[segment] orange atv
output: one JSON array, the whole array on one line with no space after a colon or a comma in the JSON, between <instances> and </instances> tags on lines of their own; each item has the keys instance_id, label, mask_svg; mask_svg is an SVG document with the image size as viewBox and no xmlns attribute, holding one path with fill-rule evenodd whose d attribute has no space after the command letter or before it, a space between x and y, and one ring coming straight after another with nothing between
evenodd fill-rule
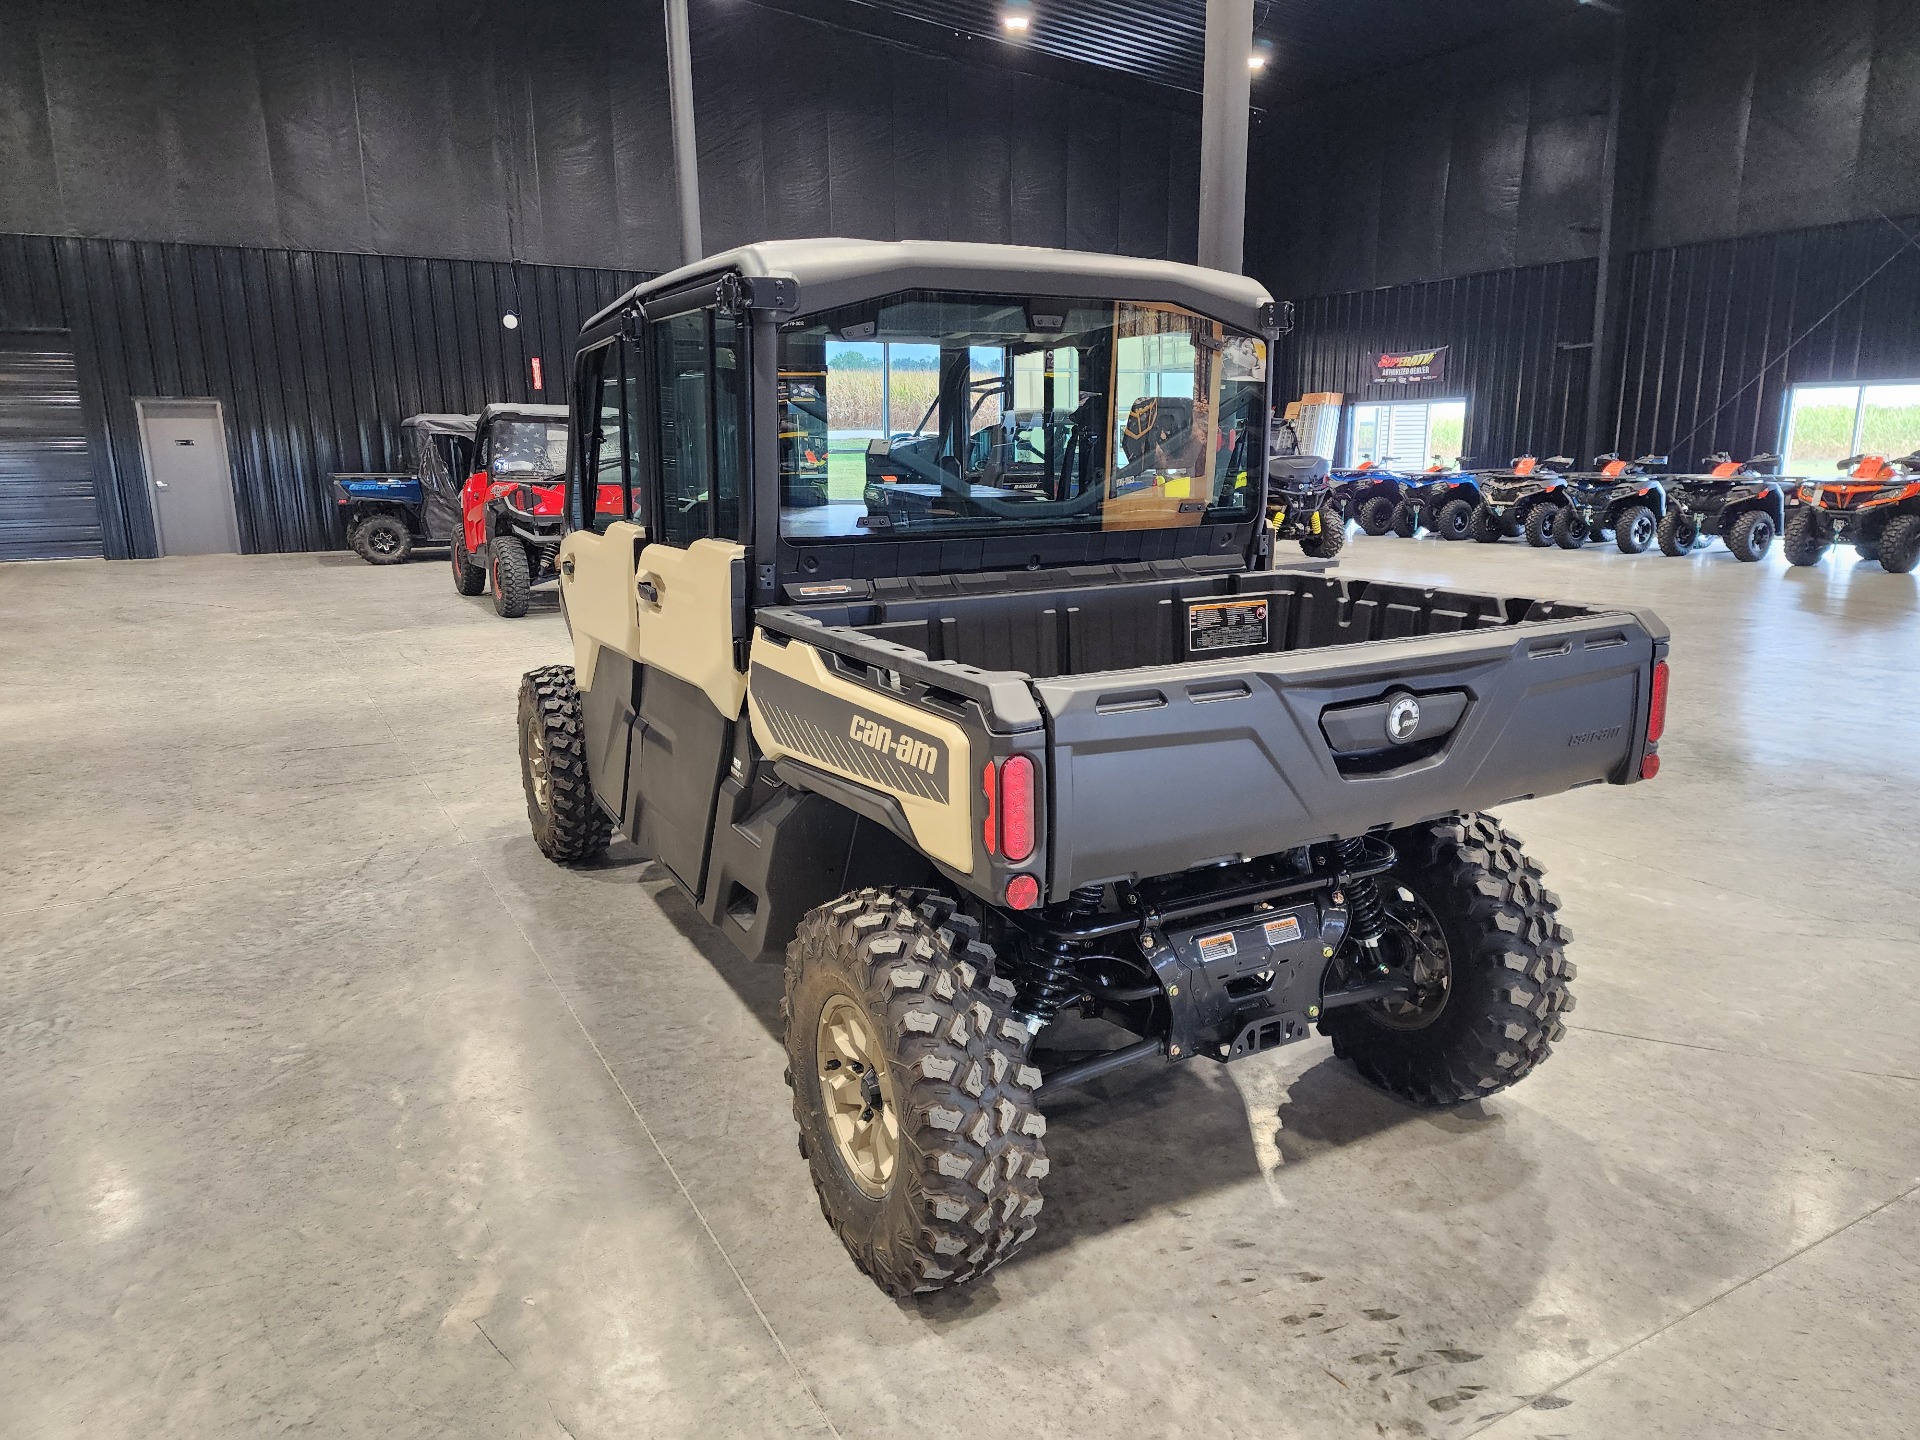
<instances>
[{"instance_id":1,"label":"orange atv","mask_svg":"<svg viewBox=\"0 0 1920 1440\"><path fill-rule=\"evenodd\" d=\"M1784 536L1784 551L1791 565L1808 566L1819 563L1834 543L1851 543L1862 559L1876 559L1887 572L1908 574L1920 560L1920 451L1895 460L1879 455L1856 456L1838 463L1846 478L1834 482L1808 481L1801 484Z\"/></svg>"}]
</instances>

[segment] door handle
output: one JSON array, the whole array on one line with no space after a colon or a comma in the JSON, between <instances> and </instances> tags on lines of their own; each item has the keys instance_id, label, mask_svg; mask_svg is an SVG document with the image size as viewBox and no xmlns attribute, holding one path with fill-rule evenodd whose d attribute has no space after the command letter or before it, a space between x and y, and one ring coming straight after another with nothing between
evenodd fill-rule
<instances>
[{"instance_id":1,"label":"door handle","mask_svg":"<svg viewBox=\"0 0 1920 1440\"><path fill-rule=\"evenodd\" d=\"M639 597L648 604L657 607L660 603L660 591L656 578L650 575L643 575L636 581L636 590Z\"/></svg>"}]
</instances>

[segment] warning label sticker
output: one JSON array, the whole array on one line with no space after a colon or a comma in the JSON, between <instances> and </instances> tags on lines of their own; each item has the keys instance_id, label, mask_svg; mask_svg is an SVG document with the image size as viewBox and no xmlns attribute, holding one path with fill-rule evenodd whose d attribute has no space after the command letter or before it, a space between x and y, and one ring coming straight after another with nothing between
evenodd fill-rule
<instances>
[{"instance_id":1,"label":"warning label sticker","mask_svg":"<svg viewBox=\"0 0 1920 1440\"><path fill-rule=\"evenodd\" d=\"M1269 602L1264 599L1196 603L1191 606L1188 615L1188 647L1190 654L1233 649L1264 648L1269 638Z\"/></svg>"},{"instance_id":2,"label":"warning label sticker","mask_svg":"<svg viewBox=\"0 0 1920 1440\"><path fill-rule=\"evenodd\" d=\"M1269 947L1274 947L1300 940L1302 933L1301 925L1297 917L1289 915L1276 920L1267 921L1264 926L1265 940Z\"/></svg>"},{"instance_id":3,"label":"warning label sticker","mask_svg":"<svg viewBox=\"0 0 1920 1440\"><path fill-rule=\"evenodd\" d=\"M1204 962L1212 962L1228 958L1237 954L1237 945L1233 932L1227 931L1198 938L1196 943L1200 959Z\"/></svg>"}]
</instances>

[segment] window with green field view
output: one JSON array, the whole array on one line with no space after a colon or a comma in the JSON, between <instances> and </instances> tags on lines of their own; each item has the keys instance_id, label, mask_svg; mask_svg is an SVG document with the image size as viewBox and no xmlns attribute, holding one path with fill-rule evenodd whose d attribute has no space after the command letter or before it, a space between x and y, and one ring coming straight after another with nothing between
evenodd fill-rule
<instances>
[{"instance_id":1,"label":"window with green field view","mask_svg":"<svg viewBox=\"0 0 1920 1440\"><path fill-rule=\"evenodd\" d=\"M1780 474L1803 476L1828 475L1842 462L1868 453L1896 459L1920 451L1920 380L1866 385L1800 385L1789 392Z\"/></svg>"},{"instance_id":2,"label":"window with green field view","mask_svg":"<svg viewBox=\"0 0 1920 1440\"><path fill-rule=\"evenodd\" d=\"M1348 450L1350 467L1369 461L1385 468L1417 472L1435 464L1451 468L1460 463L1464 431L1465 401L1452 400L1391 403L1362 403L1353 405Z\"/></svg>"}]
</instances>

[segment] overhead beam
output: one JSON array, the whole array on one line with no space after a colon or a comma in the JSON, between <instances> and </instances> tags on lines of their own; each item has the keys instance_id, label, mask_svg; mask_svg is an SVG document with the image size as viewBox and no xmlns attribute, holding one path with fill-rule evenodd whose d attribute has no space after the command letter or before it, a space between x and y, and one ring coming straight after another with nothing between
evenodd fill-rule
<instances>
[{"instance_id":1,"label":"overhead beam","mask_svg":"<svg viewBox=\"0 0 1920 1440\"><path fill-rule=\"evenodd\" d=\"M670 99L676 183L681 223L682 264L690 264L703 256L700 195L693 98L689 26L687 0L664 0L668 50Z\"/></svg>"},{"instance_id":2,"label":"overhead beam","mask_svg":"<svg viewBox=\"0 0 1920 1440\"><path fill-rule=\"evenodd\" d=\"M1238 274L1243 270L1250 92L1250 59L1253 36L1253 0L1207 0L1203 81L1198 262L1203 266Z\"/></svg>"}]
</instances>

